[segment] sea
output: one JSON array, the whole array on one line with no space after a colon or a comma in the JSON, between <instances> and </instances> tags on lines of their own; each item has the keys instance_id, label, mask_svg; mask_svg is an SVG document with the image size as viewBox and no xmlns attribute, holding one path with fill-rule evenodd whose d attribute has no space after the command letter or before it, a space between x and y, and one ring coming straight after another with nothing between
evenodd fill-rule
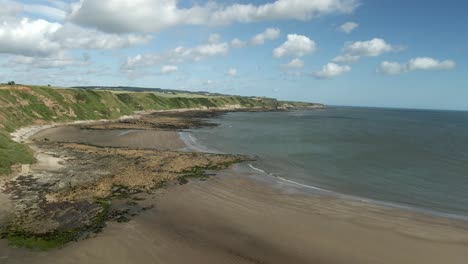
<instances>
[{"instance_id":1,"label":"sea","mask_svg":"<svg viewBox=\"0 0 468 264\"><path fill-rule=\"evenodd\" d=\"M267 177L274 177L305 188L321 190L368 201L460 219L468 220L468 112L346 107L329 107L322 109L295 110L284 112L235 112L225 114L210 120L219 126L196 129L181 133L185 142L198 150L209 152L246 154L255 160L246 164L253 170L264 172Z\"/></svg>"}]
</instances>

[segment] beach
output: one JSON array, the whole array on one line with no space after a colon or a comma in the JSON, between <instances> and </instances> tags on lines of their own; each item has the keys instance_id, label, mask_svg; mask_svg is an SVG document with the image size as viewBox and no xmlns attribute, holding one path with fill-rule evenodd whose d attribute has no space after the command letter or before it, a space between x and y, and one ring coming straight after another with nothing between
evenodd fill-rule
<instances>
[{"instance_id":1,"label":"beach","mask_svg":"<svg viewBox=\"0 0 468 264\"><path fill-rule=\"evenodd\" d=\"M195 181L186 185L169 187L155 197L155 207L126 223L112 223L93 238L68 244L64 248L42 253L19 249L7 248L5 241L0 244L2 263L211 263L417 263L464 263L468 257L466 233L466 227L454 223L412 219L397 211L390 215L380 215L364 205L344 205L330 198L313 196L283 191L248 177L234 177L225 171L223 175L204 182ZM418 226L414 231L411 226Z\"/></svg>"},{"instance_id":2,"label":"beach","mask_svg":"<svg viewBox=\"0 0 468 264\"><path fill-rule=\"evenodd\" d=\"M187 184L180 184L174 174L176 168L189 163L224 162L230 156L206 156L187 153L183 143L175 130L162 129L138 130L125 124L112 124L112 130L101 126L89 128L61 127L43 130L32 137L40 149L49 148L49 155L61 159L48 167L41 162L30 167L32 171L63 170L63 166L70 168L88 168L102 173L78 179L74 176L70 176L74 184L83 188L73 192L67 190L59 196L54 188L44 191L55 193L54 199L79 199L79 194L88 193L95 195L109 191L100 179L124 185L141 187L154 182L162 173L169 182L164 187L136 193L122 199L124 205L130 201L139 203L130 208L136 212L123 221L109 220L100 232L92 232L87 238L65 244L61 247L44 252L8 246L8 241L0 240L0 263L351 263L465 263L468 258L468 224L463 221L384 206L315 190L309 190L281 179L260 173L248 166L249 161L224 168L216 172L210 172L211 178L189 179ZM137 167L109 180L106 175L107 166L98 167L90 161L86 165L75 163L69 156L79 154L81 159L111 157L108 161L112 163L116 157L122 162L122 157L129 160L129 164L135 161L161 166L162 170L154 175L142 173L141 168ZM89 188L89 183L94 186L99 182L101 189ZM156 163L156 157L163 157L165 161ZM66 155L57 155L66 150Z\"/></svg>"}]
</instances>

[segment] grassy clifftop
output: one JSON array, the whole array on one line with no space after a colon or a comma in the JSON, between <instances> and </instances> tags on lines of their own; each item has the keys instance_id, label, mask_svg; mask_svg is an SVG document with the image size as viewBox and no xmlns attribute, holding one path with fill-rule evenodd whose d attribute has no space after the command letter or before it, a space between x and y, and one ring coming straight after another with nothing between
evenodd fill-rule
<instances>
[{"instance_id":1,"label":"grassy clifftop","mask_svg":"<svg viewBox=\"0 0 468 264\"><path fill-rule=\"evenodd\" d=\"M280 102L274 99L233 96L205 96L201 95L191 96L180 94L165 95L161 93L143 92L122 92L55 88L35 86L9 85L0 85L0 174L9 173L11 165L19 163L29 163L33 161L31 151L26 147L11 140L8 133L13 131L20 127L50 122L61 122L79 120L113 119L125 115L130 115L136 111L149 110L163 110L187 108L255 108L275 109L286 107L295 107L314 106L310 104L285 102Z\"/></svg>"}]
</instances>

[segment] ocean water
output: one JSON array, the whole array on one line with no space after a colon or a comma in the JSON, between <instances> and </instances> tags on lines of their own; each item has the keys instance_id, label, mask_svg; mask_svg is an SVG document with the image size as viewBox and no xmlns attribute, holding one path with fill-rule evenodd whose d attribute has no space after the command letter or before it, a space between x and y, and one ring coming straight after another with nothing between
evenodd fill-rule
<instances>
[{"instance_id":1,"label":"ocean water","mask_svg":"<svg viewBox=\"0 0 468 264\"><path fill-rule=\"evenodd\" d=\"M304 186L308 186L360 198L439 213L468 219L468 112L412 110L338 107L330 107L325 109L284 112L244 113L229 113L214 119L220 126L192 130L188 136L193 145L219 152L253 155L257 161L249 163L253 169L260 169L270 174Z\"/></svg>"}]
</instances>

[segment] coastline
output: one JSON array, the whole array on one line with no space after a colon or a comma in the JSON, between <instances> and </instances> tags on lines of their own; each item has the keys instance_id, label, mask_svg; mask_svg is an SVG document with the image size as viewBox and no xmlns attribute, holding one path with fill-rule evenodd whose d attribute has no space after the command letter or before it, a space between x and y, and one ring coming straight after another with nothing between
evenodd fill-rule
<instances>
[{"instance_id":1,"label":"coastline","mask_svg":"<svg viewBox=\"0 0 468 264\"><path fill-rule=\"evenodd\" d=\"M342 198L322 192L305 192L293 184L257 173L245 163L223 171L205 181L192 180L186 185L171 184L166 188L157 190L154 195L146 198L145 204L150 204L155 207L139 213L124 223L109 222L107 227L89 239L69 243L62 248L40 253L28 250L8 247L5 240L0 241L0 263L42 263L46 262L63 263L120 263L157 261L167 263L356 263L461 263L468 258L468 227L465 222L436 217ZM120 136L135 136L129 133ZM177 136L181 133L171 131Z\"/></svg>"},{"instance_id":2,"label":"coastline","mask_svg":"<svg viewBox=\"0 0 468 264\"><path fill-rule=\"evenodd\" d=\"M362 197L354 195L342 193L327 189L325 189L306 183L299 182L292 178L269 171L268 172L263 168L259 168L249 163L245 163L249 168L261 174L265 177L272 178L277 181L283 181L286 185L290 184L298 190L306 193L311 192L319 192L327 195L331 195L344 200L349 200L382 207L387 207L417 214L426 215L429 217L436 217L447 218L452 220L468 222L468 216L459 214L450 213L439 211L433 209L414 206L399 203ZM205 146L189 131L184 131L179 133L178 131L180 139L185 143L187 151L192 151L208 153L227 153L220 150ZM253 157L254 161L257 157Z\"/></svg>"}]
</instances>

